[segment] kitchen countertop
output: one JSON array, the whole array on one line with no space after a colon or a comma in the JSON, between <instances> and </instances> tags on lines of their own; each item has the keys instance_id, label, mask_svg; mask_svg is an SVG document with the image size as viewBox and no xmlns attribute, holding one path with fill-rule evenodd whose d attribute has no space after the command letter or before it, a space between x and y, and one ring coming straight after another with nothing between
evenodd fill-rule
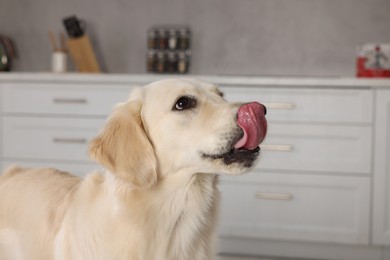
<instances>
[{"instance_id":1,"label":"kitchen countertop","mask_svg":"<svg viewBox=\"0 0 390 260\"><path fill-rule=\"evenodd\" d=\"M136 83L143 84L161 79L174 78L180 78L187 77L196 78L221 85L235 85L266 86L268 85L286 87L323 87L346 88L390 88L390 79L378 78L374 79L368 78L340 77L288 77L254 76L211 75L169 75L147 74L96 74L66 73L62 74L48 73L20 73L14 72L12 73L4 72L0 74L0 83L9 82L30 82L34 81L47 82L92 82L98 84L111 84Z\"/></svg>"}]
</instances>

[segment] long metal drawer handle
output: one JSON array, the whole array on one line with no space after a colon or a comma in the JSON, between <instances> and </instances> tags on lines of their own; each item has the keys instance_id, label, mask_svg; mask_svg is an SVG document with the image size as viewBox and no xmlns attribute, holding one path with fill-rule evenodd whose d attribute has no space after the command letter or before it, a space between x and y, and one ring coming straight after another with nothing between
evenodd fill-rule
<instances>
[{"instance_id":1,"label":"long metal drawer handle","mask_svg":"<svg viewBox=\"0 0 390 260\"><path fill-rule=\"evenodd\" d=\"M294 150L294 146L292 145L279 145L267 144L264 144L260 145L261 149L265 151L275 151L286 152L290 152Z\"/></svg>"},{"instance_id":2,"label":"long metal drawer handle","mask_svg":"<svg viewBox=\"0 0 390 260\"><path fill-rule=\"evenodd\" d=\"M255 195L256 199L271 200L284 200L291 201L293 198L294 197L293 194L289 193L277 193L261 192L257 192Z\"/></svg>"},{"instance_id":3,"label":"long metal drawer handle","mask_svg":"<svg viewBox=\"0 0 390 260\"><path fill-rule=\"evenodd\" d=\"M268 103L263 103L266 108L269 109L280 109L291 110L296 108L296 105L294 103L286 102L287 103L279 102L272 102Z\"/></svg>"},{"instance_id":4,"label":"long metal drawer handle","mask_svg":"<svg viewBox=\"0 0 390 260\"><path fill-rule=\"evenodd\" d=\"M53 98L53 102L55 103L59 103L64 104L64 103L73 104L83 104L87 103L87 99L83 98Z\"/></svg>"},{"instance_id":5,"label":"long metal drawer handle","mask_svg":"<svg viewBox=\"0 0 390 260\"><path fill-rule=\"evenodd\" d=\"M56 137L52 139L54 143L73 143L82 144L87 143L87 139L83 138L56 138Z\"/></svg>"}]
</instances>

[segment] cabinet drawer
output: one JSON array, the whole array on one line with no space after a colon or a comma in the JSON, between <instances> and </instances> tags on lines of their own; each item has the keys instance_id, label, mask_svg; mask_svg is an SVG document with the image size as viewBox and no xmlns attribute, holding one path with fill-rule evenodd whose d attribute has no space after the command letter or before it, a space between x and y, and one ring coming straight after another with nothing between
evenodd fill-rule
<instances>
[{"instance_id":1,"label":"cabinet drawer","mask_svg":"<svg viewBox=\"0 0 390 260\"><path fill-rule=\"evenodd\" d=\"M373 99L372 91L368 90L338 89L314 89L260 88L235 87L233 88L222 88L225 93L225 97L228 101L245 102L256 100L266 105L268 110L267 119L271 121L302 122L325 122L348 123L372 123Z\"/></svg>"},{"instance_id":2,"label":"cabinet drawer","mask_svg":"<svg viewBox=\"0 0 390 260\"><path fill-rule=\"evenodd\" d=\"M91 139L96 136L106 120L90 119L70 119L66 118L58 119L54 119L27 117L4 117L4 130L3 135L4 139L4 157L8 159L13 158L24 159L46 159L61 160L82 161L84 162L89 161L88 153L88 144Z\"/></svg>"},{"instance_id":3,"label":"cabinet drawer","mask_svg":"<svg viewBox=\"0 0 390 260\"><path fill-rule=\"evenodd\" d=\"M371 168L372 130L370 126L347 126L325 125L302 125L288 124L270 123L267 137L262 145L261 159L257 166L260 169L311 171L316 171L340 173L349 173L368 174L371 172Z\"/></svg>"},{"instance_id":4,"label":"cabinet drawer","mask_svg":"<svg viewBox=\"0 0 390 260\"><path fill-rule=\"evenodd\" d=\"M222 200L220 234L224 236L231 236L273 239L331 242L368 244L369 238L369 177L321 176L283 174L264 174L259 175L259 183L238 181L236 177L223 179L221 184Z\"/></svg>"},{"instance_id":5,"label":"cabinet drawer","mask_svg":"<svg viewBox=\"0 0 390 260\"><path fill-rule=\"evenodd\" d=\"M100 115L104 116L110 113L113 106L119 102L127 101L126 100L132 87L122 86L105 86L66 84L35 84L9 84L4 87L4 113L42 114L77 115Z\"/></svg>"},{"instance_id":6,"label":"cabinet drawer","mask_svg":"<svg viewBox=\"0 0 390 260\"><path fill-rule=\"evenodd\" d=\"M87 174L92 172L97 169L101 169L102 167L96 164L88 163L62 163L54 161L37 161L17 160L7 160L3 162L3 170L13 165L17 165L22 167L31 168L40 168L45 167L54 168L59 170L68 172L74 175L81 177L85 177Z\"/></svg>"}]
</instances>

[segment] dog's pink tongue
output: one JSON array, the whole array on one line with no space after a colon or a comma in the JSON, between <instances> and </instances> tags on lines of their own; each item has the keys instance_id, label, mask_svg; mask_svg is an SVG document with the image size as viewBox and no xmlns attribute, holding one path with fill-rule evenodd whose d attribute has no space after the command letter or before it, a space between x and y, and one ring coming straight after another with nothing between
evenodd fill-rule
<instances>
[{"instance_id":1,"label":"dog's pink tongue","mask_svg":"<svg viewBox=\"0 0 390 260\"><path fill-rule=\"evenodd\" d=\"M257 148L262 141L265 137L267 130L267 123L265 117L265 111L263 105L257 102L253 102L244 105L240 107L238 111L237 124L243 129L244 135L234 146L235 149L247 149L251 150Z\"/></svg>"}]
</instances>

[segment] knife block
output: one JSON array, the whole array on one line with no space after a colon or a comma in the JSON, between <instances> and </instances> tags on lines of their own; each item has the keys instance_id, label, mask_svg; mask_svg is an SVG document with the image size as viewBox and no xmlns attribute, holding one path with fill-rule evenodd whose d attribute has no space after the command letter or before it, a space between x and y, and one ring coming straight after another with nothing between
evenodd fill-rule
<instances>
[{"instance_id":1,"label":"knife block","mask_svg":"<svg viewBox=\"0 0 390 260\"><path fill-rule=\"evenodd\" d=\"M84 35L77 38L69 38L67 42L68 47L70 55L73 60L75 65L78 72L95 73L100 73L101 71L98 63L92 46L88 36Z\"/></svg>"}]
</instances>

